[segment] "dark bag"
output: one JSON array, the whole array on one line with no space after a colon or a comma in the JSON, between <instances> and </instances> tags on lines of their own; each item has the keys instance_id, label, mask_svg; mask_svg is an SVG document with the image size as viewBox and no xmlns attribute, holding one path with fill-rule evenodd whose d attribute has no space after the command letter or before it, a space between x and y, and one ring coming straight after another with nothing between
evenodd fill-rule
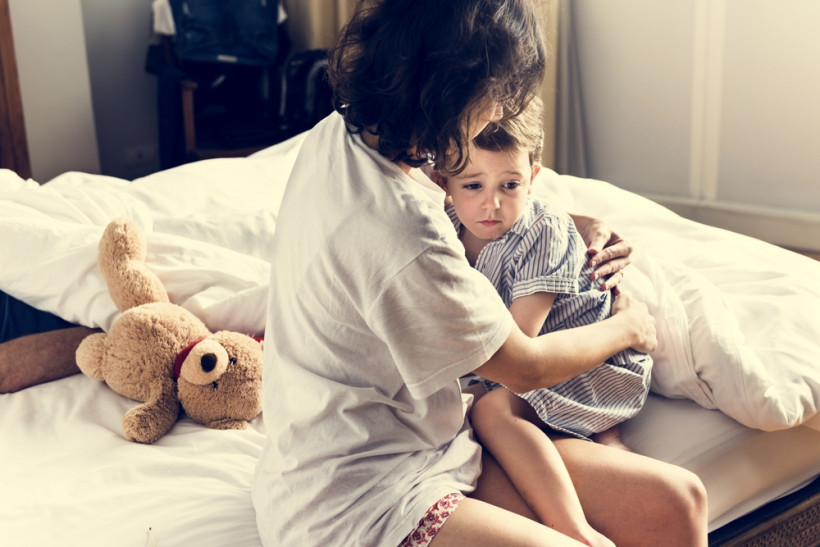
<instances>
[{"instance_id":1,"label":"dark bag","mask_svg":"<svg viewBox=\"0 0 820 547\"><path fill-rule=\"evenodd\" d=\"M290 55L284 64L282 71L282 84L279 116L287 133L293 135L308 129L332 112L332 90L327 79L327 69L328 65L327 50L309 50Z\"/></svg>"},{"instance_id":2,"label":"dark bag","mask_svg":"<svg viewBox=\"0 0 820 547\"><path fill-rule=\"evenodd\" d=\"M279 51L278 26L279 0L169 0L176 28L175 52L180 62L226 63L249 66L273 66L277 64Z\"/></svg>"}]
</instances>

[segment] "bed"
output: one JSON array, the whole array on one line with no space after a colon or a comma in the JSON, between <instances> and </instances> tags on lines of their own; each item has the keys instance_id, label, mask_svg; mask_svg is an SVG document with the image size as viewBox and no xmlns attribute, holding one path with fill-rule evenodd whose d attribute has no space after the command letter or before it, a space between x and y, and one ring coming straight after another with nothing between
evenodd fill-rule
<instances>
[{"instance_id":1,"label":"bed","mask_svg":"<svg viewBox=\"0 0 820 547\"><path fill-rule=\"evenodd\" d=\"M561 176L544 168L535 190L573 211L606 219L637 247L624 287L645 301L656 318L660 340L649 401L637 417L623 425L624 441L637 451L691 469L703 479L709 494L710 540L717 545L780 533L772 544L810 545L820 541L816 477L820 476L820 366L820 262L747 237L688 221L652 202L602 181ZM131 182L98 175L70 172L41 185L0 169L0 289L33 305L87 326L107 328L118 314L95 267L97 241L107 221L119 215L134 218L145 231L149 246L147 264L161 277L173 301L195 312L209 326L262 335L270 264L266 254L289 171L301 144L301 135L245 158L220 158L191 163ZM184 546L259 545L250 493L253 470L266 432L264 415L242 431L211 431L184 417L155 445L139 445L122 439L120 417L134 404L93 379L77 375L0 397L0 543L4 545L51 545Z\"/></svg>"}]
</instances>

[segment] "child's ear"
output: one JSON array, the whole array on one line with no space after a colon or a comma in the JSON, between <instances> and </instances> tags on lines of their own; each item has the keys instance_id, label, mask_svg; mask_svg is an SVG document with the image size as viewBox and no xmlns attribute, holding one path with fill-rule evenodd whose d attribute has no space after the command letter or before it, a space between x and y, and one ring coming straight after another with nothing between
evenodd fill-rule
<instances>
[{"instance_id":1,"label":"child's ear","mask_svg":"<svg viewBox=\"0 0 820 547\"><path fill-rule=\"evenodd\" d=\"M449 194L447 186L447 178L441 174L437 171L433 171L430 175L431 180L439 186L446 192Z\"/></svg>"},{"instance_id":2,"label":"child's ear","mask_svg":"<svg viewBox=\"0 0 820 547\"><path fill-rule=\"evenodd\" d=\"M541 165L537 163L533 165L532 170L530 184L528 193L531 193L534 184L537 176L541 169Z\"/></svg>"}]
</instances>

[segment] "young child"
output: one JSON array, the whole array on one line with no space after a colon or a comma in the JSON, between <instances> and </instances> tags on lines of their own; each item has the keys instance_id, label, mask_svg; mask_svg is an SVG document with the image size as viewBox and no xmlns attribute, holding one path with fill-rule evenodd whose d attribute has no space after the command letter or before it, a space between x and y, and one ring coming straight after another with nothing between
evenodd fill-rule
<instances>
[{"instance_id":1,"label":"young child","mask_svg":"<svg viewBox=\"0 0 820 547\"><path fill-rule=\"evenodd\" d=\"M543 138L541 101L536 97L522 114L513 119L491 122L474 141L476 148L463 172L450 177L436 176L453 202L446 209L458 232L470 264L489 278L509 309L519 327L529 336L594 323L610 316L612 292L600 289L600 281L591 281L585 246L571 218L559 209L532 197L533 182L538 172ZM558 385L517 395L493 382L485 381L489 392L477 400L471 416L474 429L483 445L493 454L542 522L581 541L590 532L563 461L548 436L541 431L545 426L561 433L586 438L604 432L609 445L618 443L617 424L633 416L645 404L652 362L648 355L628 348L594 368Z\"/></svg>"}]
</instances>

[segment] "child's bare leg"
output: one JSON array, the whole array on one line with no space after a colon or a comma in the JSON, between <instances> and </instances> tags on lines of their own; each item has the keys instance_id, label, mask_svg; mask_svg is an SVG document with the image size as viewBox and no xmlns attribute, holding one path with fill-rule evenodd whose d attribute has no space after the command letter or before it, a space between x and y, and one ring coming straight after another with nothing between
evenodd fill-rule
<instances>
[{"instance_id":1,"label":"child's bare leg","mask_svg":"<svg viewBox=\"0 0 820 547\"><path fill-rule=\"evenodd\" d=\"M606 430L598 433L591 436L592 440L598 443L623 450L630 451L632 450L623 442L620 431L619 425L616 425Z\"/></svg>"},{"instance_id":2,"label":"child's bare leg","mask_svg":"<svg viewBox=\"0 0 820 547\"><path fill-rule=\"evenodd\" d=\"M570 538L537 522L534 515L511 482L509 478L494 459L485 451L483 457L482 472L475 490L468 499L462 501L440 528L430 544L431 547L454 545L541 546L580 546L581 544Z\"/></svg>"},{"instance_id":3,"label":"child's bare leg","mask_svg":"<svg viewBox=\"0 0 820 547\"><path fill-rule=\"evenodd\" d=\"M550 439L535 423L540 421L528 403L504 389L496 389L482 397L474 406L471 417L474 428L479 439L505 471L525 502L531 507L540 522L588 545L613 545L610 541L591 527L587 521L569 475L560 455Z\"/></svg>"},{"instance_id":4,"label":"child's bare leg","mask_svg":"<svg viewBox=\"0 0 820 547\"><path fill-rule=\"evenodd\" d=\"M75 352L81 341L90 334L101 331L94 329L77 326L24 336L0 343L0 393L12 393L30 386L62 378L79 372L75 359Z\"/></svg>"}]
</instances>

